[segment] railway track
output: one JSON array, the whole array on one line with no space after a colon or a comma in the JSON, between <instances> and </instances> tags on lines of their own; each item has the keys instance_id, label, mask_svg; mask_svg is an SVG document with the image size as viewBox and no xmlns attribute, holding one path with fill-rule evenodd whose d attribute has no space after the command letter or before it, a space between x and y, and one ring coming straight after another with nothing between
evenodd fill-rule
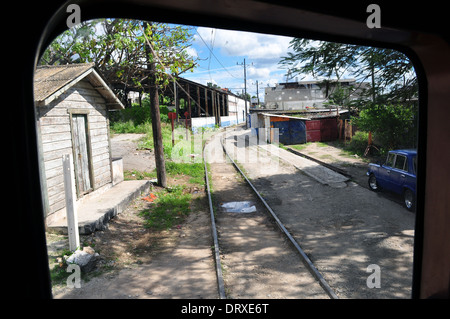
<instances>
[{"instance_id":1,"label":"railway track","mask_svg":"<svg viewBox=\"0 0 450 319\"><path fill-rule=\"evenodd\" d=\"M327 298L337 299L337 296L310 259L280 220L275 212L269 205L233 159L223 141L223 136L217 136L204 147L215 147L214 158L210 159L211 173L208 169L206 151L204 151L206 182L211 220L217 278L220 298ZM243 212L231 211L226 208L237 203L244 203L249 205ZM212 196L210 188L215 188Z\"/></svg>"}]
</instances>

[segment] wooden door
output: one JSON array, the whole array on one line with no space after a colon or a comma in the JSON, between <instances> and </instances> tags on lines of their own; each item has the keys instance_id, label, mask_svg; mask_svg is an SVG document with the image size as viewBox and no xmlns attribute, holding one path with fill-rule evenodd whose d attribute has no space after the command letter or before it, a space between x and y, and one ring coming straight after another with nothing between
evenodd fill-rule
<instances>
[{"instance_id":1,"label":"wooden door","mask_svg":"<svg viewBox=\"0 0 450 319\"><path fill-rule=\"evenodd\" d=\"M91 190L91 175L90 166L89 149L87 131L87 114L72 114L73 145L74 149L74 160L75 172L77 187L77 192L78 196L79 196Z\"/></svg>"}]
</instances>

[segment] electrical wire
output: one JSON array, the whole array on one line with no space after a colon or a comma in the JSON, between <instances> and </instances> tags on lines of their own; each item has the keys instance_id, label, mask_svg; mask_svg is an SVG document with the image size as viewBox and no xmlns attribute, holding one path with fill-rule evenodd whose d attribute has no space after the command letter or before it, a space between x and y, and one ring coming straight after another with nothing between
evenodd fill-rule
<instances>
[{"instance_id":1,"label":"electrical wire","mask_svg":"<svg viewBox=\"0 0 450 319\"><path fill-rule=\"evenodd\" d=\"M213 56L222 67L228 74L234 78L239 79L241 78L239 77L237 77L232 74L222 63L216 56L213 51L208 45L201 35L199 34L197 30L196 29L196 33L197 33L204 44L208 49L210 52L210 57Z\"/></svg>"}]
</instances>

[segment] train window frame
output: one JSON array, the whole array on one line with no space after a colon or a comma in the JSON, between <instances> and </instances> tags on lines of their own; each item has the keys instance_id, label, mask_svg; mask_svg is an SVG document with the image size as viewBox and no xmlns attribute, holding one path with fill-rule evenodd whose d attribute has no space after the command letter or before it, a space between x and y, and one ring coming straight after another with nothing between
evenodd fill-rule
<instances>
[{"instance_id":1,"label":"train window frame","mask_svg":"<svg viewBox=\"0 0 450 319\"><path fill-rule=\"evenodd\" d=\"M424 280L422 273L426 259L424 259L424 203L427 160L427 139L426 135L429 97L436 97L436 91L429 91L429 82L436 83L436 76L432 80L430 75L436 75L436 71L430 61L432 56L431 47L442 47L446 38L439 35L428 37L422 33L414 39L399 39L403 34L391 33L387 28L384 33L376 30L360 35L361 28L352 28L352 21L341 26L338 30L334 31L328 26L320 26L313 28L295 26L288 24L274 26L275 22L263 24L242 13L233 12L232 4L228 9L230 13L221 15L216 8L213 15L207 16L207 11L199 7L192 8L189 12L193 16L186 18L181 4L176 4L169 0L166 6L155 0L144 3L138 3L131 5L121 1L114 2L118 6L114 8L103 8L101 1L79 1L87 6L81 5L82 11L82 20L88 20L95 17L102 17L115 16L123 9L124 16L129 15L134 11L133 18L140 19L146 12L150 18L162 12L161 21L173 22L185 24L199 17L202 25L208 26L225 27L240 25L240 30L247 31L253 31L260 26L264 32L285 35L291 35L295 33L301 36L307 34L312 38L317 38L329 41L356 43L394 48L404 53L413 61L419 80L419 93L421 97L419 101L419 146L417 166L418 180L418 195L416 221L416 236L414 258L413 291L412 297L417 298L430 295L427 291L423 292L422 284ZM39 31L36 47L32 43L35 67L39 56L50 40L63 31L66 16L65 7L58 4L53 7L52 16L46 15L49 19L47 24ZM27 115L26 110L32 97L32 81L25 81L21 89L28 92L19 111L25 121L21 126L25 126L29 136L18 136L21 142L20 147L25 148L31 154L30 165L26 168L26 172L33 172L37 166L37 146L30 145L35 138L33 116ZM355 9L337 11L336 15L331 14L334 8L324 8L322 13L318 14L319 8L307 4L303 7L296 8L305 12L303 23L307 24L314 17L321 19L321 14L329 14L329 24L354 15ZM36 254L42 257L45 250L41 247L43 222L40 215L32 218L27 226L31 231L32 238L38 239L35 244L37 250ZM46 278L38 278L35 280L43 285L33 289L31 287L28 293L45 297L51 296L45 285ZM35 202L39 202L39 194L40 187L35 174L27 179L33 184L29 187ZM28 62L23 68L28 79L32 78L30 66ZM243 2L243 6L256 8L259 4ZM280 6L283 7L285 1L280 1ZM35 214L40 208L30 211ZM262 1L263 5L271 1ZM441 58L443 53L437 52ZM34 283L30 280L30 286ZM269 32L263 30L273 30ZM412 32L407 33L411 36Z\"/></svg>"}]
</instances>

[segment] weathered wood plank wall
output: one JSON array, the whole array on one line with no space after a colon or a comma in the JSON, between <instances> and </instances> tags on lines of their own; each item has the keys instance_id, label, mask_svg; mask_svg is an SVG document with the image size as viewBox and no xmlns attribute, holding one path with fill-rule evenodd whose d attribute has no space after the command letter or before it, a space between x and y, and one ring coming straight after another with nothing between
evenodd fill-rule
<instances>
[{"instance_id":1,"label":"weathered wood plank wall","mask_svg":"<svg viewBox=\"0 0 450 319\"><path fill-rule=\"evenodd\" d=\"M47 186L49 209L48 216L65 207L63 176L61 155L73 152L73 145L69 111L86 113L89 126L88 134L92 157L91 159L93 171L93 184L94 190L112 182L111 167L108 133L108 127L106 102L87 80L82 80L75 85L57 99L48 105L37 107L38 124L40 131Z\"/></svg>"}]
</instances>

